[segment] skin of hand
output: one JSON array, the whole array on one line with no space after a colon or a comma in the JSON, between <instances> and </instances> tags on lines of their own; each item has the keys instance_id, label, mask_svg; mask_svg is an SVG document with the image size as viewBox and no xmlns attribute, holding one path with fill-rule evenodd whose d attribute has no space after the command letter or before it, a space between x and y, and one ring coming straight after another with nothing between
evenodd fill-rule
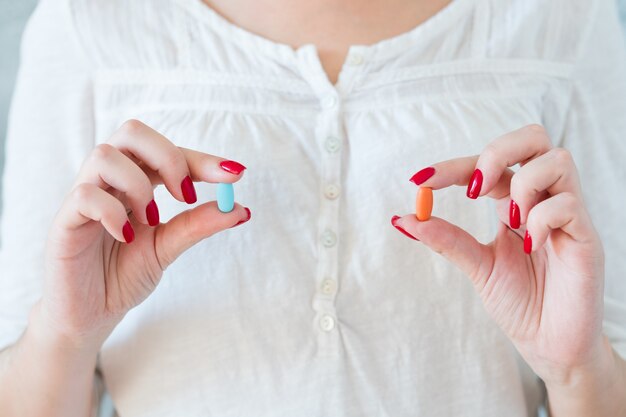
<instances>
[{"instance_id":1,"label":"skin of hand","mask_svg":"<svg viewBox=\"0 0 626 417\"><path fill-rule=\"evenodd\" d=\"M202 239L250 220L250 210L236 203L232 212L220 213L215 201L200 204L173 217L166 223L161 223L153 192L157 184L163 184L175 199L190 204L197 202L194 181L214 183L233 183L241 179L245 167L237 162L176 146L164 136L137 120L129 120L122 125L107 142L97 145L81 166L73 187L64 200L48 232L45 250L45 272L42 298L32 309L26 331L16 343L0 353L0 415L8 417L51 416L75 417L90 415L96 400L93 384L97 355L102 343L128 311L139 304L155 289L164 271L179 255Z\"/></svg>"},{"instance_id":2,"label":"skin of hand","mask_svg":"<svg viewBox=\"0 0 626 417\"><path fill-rule=\"evenodd\" d=\"M468 197L488 196L497 200L497 211L500 222L496 237L490 244L482 244L464 230L442 219L434 217L427 221L419 222L414 214L394 218L392 224L453 262L470 278L488 313L505 333L531 367L546 383L548 390L586 383L585 378L604 385L619 382L625 388L623 361L612 350L602 331L604 260L602 244L584 204L578 174L572 157L567 150L554 147L542 126L530 125L507 134L491 142L479 156L459 158L438 163L417 173L411 180L420 186L439 189L454 185L467 185ZM516 173L509 168L517 164L522 166Z\"/></svg>"},{"instance_id":3,"label":"skin of hand","mask_svg":"<svg viewBox=\"0 0 626 417\"><path fill-rule=\"evenodd\" d=\"M157 203L152 203L154 187L162 182L175 199L191 204L197 200L192 181L232 183L241 179L245 167L239 163L177 146L156 131L135 119L124 123L108 142L97 146L82 165L73 188L64 201L50 229L46 246L44 292L38 307L49 328L71 339L98 347L129 310L139 304L154 290L166 268L183 252L204 238L249 220L251 212L237 203L230 213L220 213L215 202L204 203L179 214L166 223L159 223ZM129 244L123 230L128 219L132 227L134 238ZM149 225L148 212L152 213L153 226Z\"/></svg>"}]
</instances>

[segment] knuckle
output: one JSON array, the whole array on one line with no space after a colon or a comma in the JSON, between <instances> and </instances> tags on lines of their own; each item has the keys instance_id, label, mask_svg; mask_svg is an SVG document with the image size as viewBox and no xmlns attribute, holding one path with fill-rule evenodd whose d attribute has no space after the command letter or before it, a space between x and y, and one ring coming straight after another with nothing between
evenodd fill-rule
<instances>
[{"instance_id":1,"label":"knuckle","mask_svg":"<svg viewBox=\"0 0 626 417\"><path fill-rule=\"evenodd\" d=\"M147 176L143 176L141 180L140 184L137 189L140 189L142 194L143 194L147 197L149 197L148 200L154 199L154 190L156 187L156 185L153 185L150 180Z\"/></svg>"},{"instance_id":2,"label":"knuckle","mask_svg":"<svg viewBox=\"0 0 626 417\"><path fill-rule=\"evenodd\" d=\"M499 155L499 151L498 146L493 143L490 143L484 148L482 153L481 153L480 157L483 161L490 162L497 161Z\"/></svg>"},{"instance_id":3,"label":"knuckle","mask_svg":"<svg viewBox=\"0 0 626 417\"><path fill-rule=\"evenodd\" d=\"M577 210L581 205L580 200L573 194L569 192L565 192L561 194L561 200L562 210L567 212L571 212Z\"/></svg>"},{"instance_id":4,"label":"knuckle","mask_svg":"<svg viewBox=\"0 0 626 417\"><path fill-rule=\"evenodd\" d=\"M185 164L185 159L182 153L179 149L175 147L175 148L167 151L163 161L166 166L171 167L176 167L181 166Z\"/></svg>"},{"instance_id":5,"label":"knuckle","mask_svg":"<svg viewBox=\"0 0 626 417\"><path fill-rule=\"evenodd\" d=\"M146 188L143 183L140 183L136 181L130 181L128 186L128 190L125 192L126 196L126 201L137 208L147 205L150 201L154 199L154 196L151 188Z\"/></svg>"},{"instance_id":6,"label":"knuckle","mask_svg":"<svg viewBox=\"0 0 626 417\"><path fill-rule=\"evenodd\" d=\"M93 185L86 183L79 184L73 189L72 194L73 199L80 205L82 205L86 203L92 199L94 194Z\"/></svg>"},{"instance_id":7,"label":"knuckle","mask_svg":"<svg viewBox=\"0 0 626 417\"><path fill-rule=\"evenodd\" d=\"M95 146L91 154L91 160L93 161L106 159L111 157L111 156L116 150L116 148L110 144L106 143L102 143Z\"/></svg>"},{"instance_id":8,"label":"knuckle","mask_svg":"<svg viewBox=\"0 0 626 417\"><path fill-rule=\"evenodd\" d=\"M538 147L542 150L547 151L552 147L552 144L546 129L545 127L539 124L530 124L523 128L532 142L536 142Z\"/></svg>"},{"instance_id":9,"label":"knuckle","mask_svg":"<svg viewBox=\"0 0 626 417\"><path fill-rule=\"evenodd\" d=\"M145 125L144 123L136 119L129 119L122 123L122 124L118 130L119 133L130 136L134 135L144 129Z\"/></svg>"},{"instance_id":10,"label":"knuckle","mask_svg":"<svg viewBox=\"0 0 626 417\"><path fill-rule=\"evenodd\" d=\"M572 155L570 151L564 148L555 148L551 151L553 155L558 165L559 164L568 164L568 165L573 163L573 159Z\"/></svg>"},{"instance_id":11,"label":"knuckle","mask_svg":"<svg viewBox=\"0 0 626 417\"><path fill-rule=\"evenodd\" d=\"M146 198L150 196L149 200L153 197L153 186L148 176L140 169L133 169L124 176L125 187L124 191L128 194L127 197L134 198L132 197L139 198L139 197Z\"/></svg>"},{"instance_id":12,"label":"knuckle","mask_svg":"<svg viewBox=\"0 0 626 417\"><path fill-rule=\"evenodd\" d=\"M546 130L544 126L536 123L535 123L525 126L525 129L530 133L536 135L542 135L547 136L547 134Z\"/></svg>"}]
</instances>

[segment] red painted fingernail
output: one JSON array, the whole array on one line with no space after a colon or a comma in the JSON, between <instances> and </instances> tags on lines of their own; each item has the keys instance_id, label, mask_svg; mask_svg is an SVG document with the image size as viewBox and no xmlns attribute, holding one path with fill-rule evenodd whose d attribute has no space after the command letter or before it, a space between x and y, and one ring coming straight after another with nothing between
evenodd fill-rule
<instances>
[{"instance_id":1,"label":"red painted fingernail","mask_svg":"<svg viewBox=\"0 0 626 417\"><path fill-rule=\"evenodd\" d=\"M227 160L228 161L223 161L219 164L222 169L230 173L237 175L241 173L242 171L246 169L246 167L238 162Z\"/></svg>"},{"instance_id":2,"label":"red painted fingernail","mask_svg":"<svg viewBox=\"0 0 626 417\"><path fill-rule=\"evenodd\" d=\"M473 174L468 185L467 191L466 195L471 199L477 199L480 193L483 181L483 176L482 172L478 169L476 169Z\"/></svg>"},{"instance_id":3,"label":"red painted fingernail","mask_svg":"<svg viewBox=\"0 0 626 417\"><path fill-rule=\"evenodd\" d=\"M251 212L249 208L245 207L244 208L247 213L247 218L243 220L240 221L230 228L238 226L249 221L251 218Z\"/></svg>"},{"instance_id":4,"label":"red painted fingernail","mask_svg":"<svg viewBox=\"0 0 626 417\"><path fill-rule=\"evenodd\" d=\"M124 224L123 229L123 235L126 241L126 243L131 243L134 239L134 231L129 221L128 221Z\"/></svg>"},{"instance_id":5,"label":"red painted fingernail","mask_svg":"<svg viewBox=\"0 0 626 417\"><path fill-rule=\"evenodd\" d=\"M186 203L191 204L195 203L197 200L196 191L193 182L190 177L191 176L186 176L181 184L181 189Z\"/></svg>"},{"instance_id":6,"label":"red painted fingernail","mask_svg":"<svg viewBox=\"0 0 626 417\"><path fill-rule=\"evenodd\" d=\"M159 214L158 207L155 202L153 198L146 208L146 215L150 226L154 226L159 224Z\"/></svg>"},{"instance_id":7,"label":"red painted fingernail","mask_svg":"<svg viewBox=\"0 0 626 417\"><path fill-rule=\"evenodd\" d=\"M420 185L430 178L435 174L435 169L432 167L428 167L419 171L410 178L410 181L414 183L419 186Z\"/></svg>"},{"instance_id":8,"label":"red painted fingernail","mask_svg":"<svg viewBox=\"0 0 626 417\"><path fill-rule=\"evenodd\" d=\"M512 200L510 202L509 214L510 220L510 227L513 229L518 229L520 226L520 213L519 206L514 202L516 201Z\"/></svg>"},{"instance_id":9,"label":"red painted fingernail","mask_svg":"<svg viewBox=\"0 0 626 417\"><path fill-rule=\"evenodd\" d=\"M525 234L524 241L524 251L526 254L530 254L532 250L532 239L528 231L528 229Z\"/></svg>"},{"instance_id":10,"label":"red painted fingernail","mask_svg":"<svg viewBox=\"0 0 626 417\"><path fill-rule=\"evenodd\" d=\"M395 228L408 237L414 240L418 241L420 240L416 238L410 234L400 226L396 224L397 220L400 219L400 216L394 215L391 220L391 223Z\"/></svg>"}]
</instances>

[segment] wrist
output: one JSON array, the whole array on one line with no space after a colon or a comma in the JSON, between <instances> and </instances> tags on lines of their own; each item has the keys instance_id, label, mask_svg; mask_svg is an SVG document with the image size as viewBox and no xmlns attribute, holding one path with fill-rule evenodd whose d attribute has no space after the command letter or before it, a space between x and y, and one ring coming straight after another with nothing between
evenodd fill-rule
<instances>
[{"instance_id":1,"label":"wrist","mask_svg":"<svg viewBox=\"0 0 626 417\"><path fill-rule=\"evenodd\" d=\"M543 368L538 374L544 382L548 388L552 388L556 390L572 390L584 387L599 380L606 381L609 374L615 369L616 363L616 359L611 345L606 336L602 335L592 349L584 355L584 359L566 364L548 365Z\"/></svg>"},{"instance_id":2,"label":"wrist","mask_svg":"<svg viewBox=\"0 0 626 417\"><path fill-rule=\"evenodd\" d=\"M601 346L594 354L593 360L565 369L559 369L543 378L546 386L550 411L553 417L567 416L571 417L597 415L608 416L621 416L624 410L624 394L626 390L626 364L613 350L607 338L603 336Z\"/></svg>"},{"instance_id":3,"label":"wrist","mask_svg":"<svg viewBox=\"0 0 626 417\"><path fill-rule=\"evenodd\" d=\"M33 308L30 314L28 327L26 332L29 337L39 345L54 349L60 352L66 353L75 357L84 357L88 358L96 356L102 345L114 327L100 328L87 332L78 332L67 329L55 322L46 311L42 303L38 302Z\"/></svg>"},{"instance_id":4,"label":"wrist","mask_svg":"<svg viewBox=\"0 0 626 417\"><path fill-rule=\"evenodd\" d=\"M44 311L41 303L37 303L31 311L27 328L23 335L10 349L6 365L0 374L0 414L5 414L27 416L69 416L88 415L92 406L94 377L101 338L85 337L61 331Z\"/></svg>"}]
</instances>

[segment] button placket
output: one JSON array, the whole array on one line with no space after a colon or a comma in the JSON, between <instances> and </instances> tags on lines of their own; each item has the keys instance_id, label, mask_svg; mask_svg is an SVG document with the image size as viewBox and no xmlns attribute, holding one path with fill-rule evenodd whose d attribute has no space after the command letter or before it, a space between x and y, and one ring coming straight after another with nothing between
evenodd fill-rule
<instances>
[{"instance_id":1,"label":"button placket","mask_svg":"<svg viewBox=\"0 0 626 417\"><path fill-rule=\"evenodd\" d=\"M315 297L333 301L332 306L326 305L322 309L326 311L330 306L334 311L334 299L336 295L338 266L337 266L340 241L338 218L340 199L340 189L339 185L341 165L340 152L322 152L322 171L320 189L321 214L320 225L320 250L318 274L317 279L318 284ZM335 139L338 135L332 135Z\"/></svg>"},{"instance_id":2,"label":"button placket","mask_svg":"<svg viewBox=\"0 0 626 417\"><path fill-rule=\"evenodd\" d=\"M297 52L299 69L303 77L307 80L318 100L319 112L316 121L315 135L319 148L320 165L319 196L320 205L318 222L317 269L315 292L312 297L312 305L315 315L312 325L317 333L320 352L330 356L338 353L337 345L339 341L337 331L340 327L340 318L336 316L335 301L338 285L338 252L341 243L341 239L338 221L339 217L339 205L341 201L341 159L343 140L342 107L342 98L345 93L338 82L337 88L330 83L320 62L315 47L301 47Z\"/></svg>"},{"instance_id":3,"label":"button placket","mask_svg":"<svg viewBox=\"0 0 626 417\"><path fill-rule=\"evenodd\" d=\"M313 297L313 307L316 312L315 319L318 332L323 336L320 340L320 348L330 353L336 351L333 347L336 340L331 335L336 334L339 323L334 304L337 293L338 267L338 253L341 239L338 222L341 187L340 188L342 138L343 134L341 130L341 101L333 88L332 92L320 95L320 106L321 110L318 120L317 132L321 161L320 184L319 259L316 291Z\"/></svg>"}]
</instances>

